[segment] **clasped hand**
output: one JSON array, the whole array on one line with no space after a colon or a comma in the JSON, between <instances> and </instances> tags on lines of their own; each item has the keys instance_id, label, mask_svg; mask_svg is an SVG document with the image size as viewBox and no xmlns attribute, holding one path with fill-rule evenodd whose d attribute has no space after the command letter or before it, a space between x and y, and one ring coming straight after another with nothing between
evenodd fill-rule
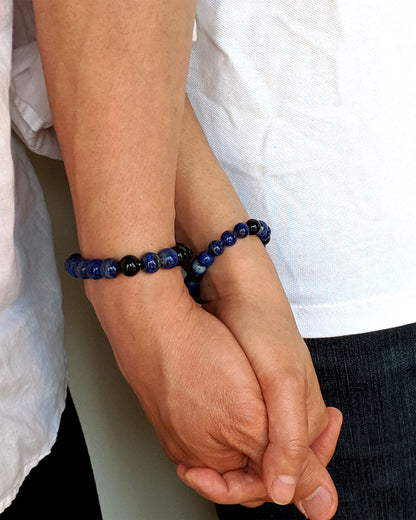
<instances>
[{"instance_id":1,"label":"clasped hand","mask_svg":"<svg viewBox=\"0 0 416 520\"><path fill-rule=\"evenodd\" d=\"M133 388L153 426L168 457L177 464L179 477L202 495L218 503L242 503L251 507L270 499L283 505L292 501L312 520L325 520L332 517L337 507L337 497L335 487L325 467L334 451L342 419L339 410L325 408L307 348L290 321L275 313L277 307L258 306L251 301L240 298L237 290L234 297L213 298L204 310L191 300L184 287L180 274L161 273L156 277L144 277L126 281L118 279L111 284L93 282L85 288L113 348L117 361L126 379ZM141 295L139 303L136 296L139 291Z\"/></svg>"}]
</instances>

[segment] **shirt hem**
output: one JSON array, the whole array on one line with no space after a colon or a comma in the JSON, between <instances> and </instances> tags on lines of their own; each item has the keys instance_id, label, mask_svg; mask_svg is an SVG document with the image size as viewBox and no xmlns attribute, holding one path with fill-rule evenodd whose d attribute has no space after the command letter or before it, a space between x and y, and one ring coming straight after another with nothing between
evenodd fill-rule
<instances>
[{"instance_id":1,"label":"shirt hem","mask_svg":"<svg viewBox=\"0 0 416 520\"><path fill-rule=\"evenodd\" d=\"M38 465L41 460L51 453L51 450L57 439L61 419L66 403L67 386L66 385L63 398L57 411L57 425L55 433L50 441L39 450L39 455L27 463L23 468L17 480L17 483L7 492L5 497L0 502L0 515L10 506L17 495L24 481L32 469Z\"/></svg>"},{"instance_id":2,"label":"shirt hem","mask_svg":"<svg viewBox=\"0 0 416 520\"><path fill-rule=\"evenodd\" d=\"M299 331L304 338L319 338L343 336L370 332L392 328L410 324L416 322L416 294L399 295L342 303L335 303L319 305L291 305Z\"/></svg>"}]
</instances>

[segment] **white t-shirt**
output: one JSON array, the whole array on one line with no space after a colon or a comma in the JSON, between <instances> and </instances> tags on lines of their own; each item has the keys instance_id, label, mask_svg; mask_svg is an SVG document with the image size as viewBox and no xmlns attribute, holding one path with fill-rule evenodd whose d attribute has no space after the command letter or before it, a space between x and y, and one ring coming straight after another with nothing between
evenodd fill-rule
<instances>
[{"instance_id":1,"label":"white t-shirt","mask_svg":"<svg viewBox=\"0 0 416 520\"><path fill-rule=\"evenodd\" d=\"M189 97L215 154L237 190L251 217L266 220L272 228L272 240L268 247L288 296L300 330L305 337L324 337L364 332L397 326L416 321L416 18L416 3L412 0L402 2L362 0L199 0L197 4L197 40L193 45L188 85Z\"/></svg>"},{"instance_id":2,"label":"white t-shirt","mask_svg":"<svg viewBox=\"0 0 416 520\"><path fill-rule=\"evenodd\" d=\"M40 62L34 35L33 15L30 2L15 2L14 21L12 0L0 0L0 7L0 294L0 513L11 503L27 473L49 452L56 436L65 399L66 375L63 348L63 334L60 285L55 264L50 224L41 190L23 146L11 132L11 113L15 130L34 151L57 158L60 154L53 131Z\"/></svg>"}]
</instances>

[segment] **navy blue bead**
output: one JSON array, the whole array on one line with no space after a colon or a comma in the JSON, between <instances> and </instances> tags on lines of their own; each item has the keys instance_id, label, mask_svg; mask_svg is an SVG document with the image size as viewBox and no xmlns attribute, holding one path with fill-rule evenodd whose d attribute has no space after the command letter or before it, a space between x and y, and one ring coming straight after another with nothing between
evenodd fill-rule
<instances>
[{"instance_id":1,"label":"navy blue bead","mask_svg":"<svg viewBox=\"0 0 416 520\"><path fill-rule=\"evenodd\" d=\"M200 276L201 276L206 272L207 268L207 267L203 265L197 260L196 260L192 263L191 270L195 275Z\"/></svg>"},{"instance_id":2,"label":"navy blue bead","mask_svg":"<svg viewBox=\"0 0 416 520\"><path fill-rule=\"evenodd\" d=\"M74 260L73 269L76 278L86 279L87 278L86 271L86 265L88 261L89 260L84 260L84 259L80 257L78 261Z\"/></svg>"},{"instance_id":3,"label":"navy blue bead","mask_svg":"<svg viewBox=\"0 0 416 520\"><path fill-rule=\"evenodd\" d=\"M192 269L192 265L188 270L186 276L189 280L194 281L200 283L201 280L204 273L200 274L196 274Z\"/></svg>"},{"instance_id":4,"label":"navy blue bead","mask_svg":"<svg viewBox=\"0 0 416 520\"><path fill-rule=\"evenodd\" d=\"M244 238L248 236L250 231L249 228L249 227L246 223L240 222L239 224L238 222L234 228L234 231L236 234L238 238Z\"/></svg>"},{"instance_id":5,"label":"navy blue bead","mask_svg":"<svg viewBox=\"0 0 416 520\"><path fill-rule=\"evenodd\" d=\"M259 222L261 227L257 235L262 241L267 239L268 238L269 228L267 224L263 221L260 220Z\"/></svg>"},{"instance_id":6,"label":"navy blue bead","mask_svg":"<svg viewBox=\"0 0 416 520\"><path fill-rule=\"evenodd\" d=\"M198 262L204 266L209 267L214 261L215 257L212 255L207 251L202 251L198 257Z\"/></svg>"},{"instance_id":7,"label":"navy blue bead","mask_svg":"<svg viewBox=\"0 0 416 520\"><path fill-rule=\"evenodd\" d=\"M191 280L187 277L185 279L185 284L188 290L190 295L194 298L199 296L200 290L200 286L199 282L198 282Z\"/></svg>"},{"instance_id":8,"label":"navy blue bead","mask_svg":"<svg viewBox=\"0 0 416 520\"><path fill-rule=\"evenodd\" d=\"M126 276L133 276L137 274L140 270L141 269L141 265L140 260L136 257L132 255L125 255L120 261L120 269L122 273Z\"/></svg>"},{"instance_id":9,"label":"navy blue bead","mask_svg":"<svg viewBox=\"0 0 416 520\"><path fill-rule=\"evenodd\" d=\"M98 280L98 279L102 278L102 276L100 270L102 262L101 260L97 259L92 259L94 260L89 260L86 267L86 273L89 279Z\"/></svg>"},{"instance_id":10,"label":"navy blue bead","mask_svg":"<svg viewBox=\"0 0 416 520\"><path fill-rule=\"evenodd\" d=\"M248 226L250 235L255 235L260 231L261 227L260 223L258 220L254 219L249 219L246 223Z\"/></svg>"},{"instance_id":11,"label":"navy blue bead","mask_svg":"<svg viewBox=\"0 0 416 520\"><path fill-rule=\"evenodd\" d=\"M162 250L161 250L158 255L160 262L160 267L164 268L165 269L171 269L177 266L178 264L178 255L176 251L172 248L167 248Z\"/></svg>"},{"instance_id":12,"label":"navy blue bead","mask_svg":"<svg viewBox=\"0 0 416 520\"><path fill-rule=\"evenodd\" d=\"M215 240L211 242L208 247L208 251L211 255L215 256L219 256L223 253L224 249L224 246L221 241Z\"/></svg>"},{"instance_id":13,"label":"navy blue bead","mask_svg":"<svg viewBox=\"0 0 416 520\"><path fill-rule=\"evenodd\" d=\"M71 255L66 259L65 264L65 271L71 276L75 278L76 278L75 269L76 266L82 258L80 254L76 253Z\"/></svg>"},{"instance_id":14,"label":"navy blue bead","mask_svg":"<svg viewBox=\"0 0 416 520\"><path fill-rule=\"evenodd\" d=\"M224 245L225 246L229 247L235 244L236 240L237 240L237 236L235 232L227 230L221 236L221 241Z\"/></svg>"},{"instance_id":15,"label":"navy blue bead","mask_svg":"<svg viewBox=\"0 0 416 520\"><path fill-rule=\"evenodd\" d=\"M141 264L143 271L147 272L148 273L153 273L159 270L160 266L160 261L158 255L155 253L147 253L141 257Z\"/></svg>"},{"instance_id":16,"label":"navy blue bead","mask_svg":"<svg viewBox=\"0 0 416 520\"><path fill-rule=\"evenodd\" d=\"M109 279L113 279L115 278L120 274L121 270L120 264L117 260L110 258L103 260L101 264L100 272L103 278Z\"/></svg>"}]
</instances>

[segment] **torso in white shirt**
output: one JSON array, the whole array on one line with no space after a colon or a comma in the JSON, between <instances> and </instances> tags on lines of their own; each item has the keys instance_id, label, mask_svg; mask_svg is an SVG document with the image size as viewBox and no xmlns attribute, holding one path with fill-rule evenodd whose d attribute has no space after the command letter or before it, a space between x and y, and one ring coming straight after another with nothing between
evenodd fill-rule
<instances>
[{"instance_id":1,"label":"torso in white shirt","mask_svg":"<svg viewBox=\"0 0 416 520\"><path fill-rule=\"evenodd\" d=\"M289 298L301 333L307 337L324 337L364 332L410 323L416 320L416 95L416 61L413 56L416 45L416 4L410 0L397 3L391 1L267 0L199 0L197 11L197 40L193 46L188 86L189 96L214 152L236 188L250 215L267 221L272 229L272 241L268 247Z\"/></svg>"}]
</instances>

